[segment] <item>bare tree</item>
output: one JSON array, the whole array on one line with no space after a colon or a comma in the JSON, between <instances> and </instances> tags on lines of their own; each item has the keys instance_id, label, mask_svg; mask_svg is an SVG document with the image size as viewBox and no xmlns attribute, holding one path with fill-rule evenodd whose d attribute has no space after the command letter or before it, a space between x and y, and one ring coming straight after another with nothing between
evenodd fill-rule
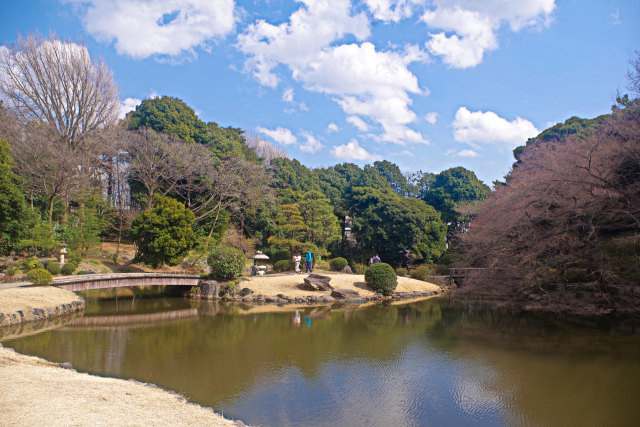
<instances>
[{"instance_id":1,"label":"bare tree","mask_svg":"<svg viewBox=\"0 0 640 427\"><path fill-rule=\"evenodd\" d=\"M63 144L74 151L82 147L84 137L93 130L109 126L116 121L119 111L118 89L113 80L112 73L102 60L92 61L86 47L70 42L64 43L52 34L48 39L36 33L25 38L20 37L13 48L0 51L0 92L6 102L6 107L14 111L27 122L35 121L47 124L55 129Z\"/></svg>"},{"instance_id":2,"label":"bare tree","mask_svg":"<svg viewBox=\"0 0 640 427\"><path fill-rule=\"evenodd\" d=\"M262 158L265 164L269 164L270 160L276 158L289 158L288 152L282 148L276 146L267 141L259 139L259 136L254 133L245 133L244 136L247 146L255 151L258 156Z\"/></svg>"},{"instance_id":3,"label":"bare tree","mask_svg":"<svg viewBox=\"0 0 640 427\"><path fill-rule=\"evenodd\" d=\"M157 193L164 195L174 190L183 177L184 167L189 165L189 159L185 159L184 143L167 135L158 133L149 128L142 128L137 131L127 132L126 150L129 154L130 158L129 174L132 179L141 183L146 190L147 202L147 209L152 209L153 195Z\"/></svg>"}]
</instances>

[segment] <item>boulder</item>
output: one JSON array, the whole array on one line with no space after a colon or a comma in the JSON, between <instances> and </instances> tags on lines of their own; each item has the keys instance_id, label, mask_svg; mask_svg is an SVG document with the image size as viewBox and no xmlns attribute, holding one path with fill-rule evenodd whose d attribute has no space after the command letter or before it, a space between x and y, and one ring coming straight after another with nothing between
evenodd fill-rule
<instances>
[{"instance_id":1,"label":"boulder","mask_svg":"<svg viewBox=\"0 0 640 427\"><path fill-rule=\"evenodd\" d=\"M318 291L326 291L334 289L329 285L330 277L316 274L311 274L304 278L304 284L303 288L307 290Z\"/></svg>"},{"instance_id":2,"label":"boulder","mask_svg":"<svg viewBox=\"0 0 640 427\"><path fill-rule=\"evenodd\" d=\"M351 267L347 265L341 272L341 273L348 274L353 274Z\"/></svg>"},{"instance_id":3,"label":"boulder","mask_svg":"<svg viewBox=\"0 0 640 427\"><path fill-rule=\"evenodd\" d=\"M245 297L253 293L250 289L245 287L246 288L241 289L238 293L239 296L244 297Z\"/></svg>"},{"instance_id":4,"label":"boulder","mask_svg":"<svg viewBox=\"0 0 640 427\"><path fill-rule=\"evenodd\" d=\"M343 299L360 298L360 294L356 291L351 289L334 289L331 294L332 298Z\"/></svg>"},{"instance_id":5,"label":"boulder","mask_svg":"<svg viewBox=\"0 0 640 427\"><path fill-rule=\"evenodd\" d=\"M328 282L322 281L314 278L306 277L304 280L304 284L303 289L307 290L316 291L327 291L332 289Z\"/></svg>"},{"instance_id":6,"label":"boulder","mask_svg":"<svg viewBox=\"0 0 640 427\"><path fill-rule=\"evenodd\" d=\"M198 285L197 285L200 290L201 299L206 299L210 300L219 298L220 285L217 281L213 280L199 280Z\"/></svg>"}]
</instances>

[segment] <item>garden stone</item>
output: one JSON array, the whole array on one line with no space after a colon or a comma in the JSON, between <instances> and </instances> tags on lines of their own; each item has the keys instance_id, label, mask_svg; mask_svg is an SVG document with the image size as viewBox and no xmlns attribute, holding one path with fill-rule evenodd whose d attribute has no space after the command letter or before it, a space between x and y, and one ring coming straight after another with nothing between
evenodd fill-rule
<instances>
[{"instance_id":1,"label":"garden stone","mask_svg":"<svg viewBox=\"0 0 640 427\"><path fill-rule=\"evenodd\" d=\"M342 299L355 298L359 298L360 294L356 291L351 289L336 289L332 291L331 296L335 298Z\"/></svg>"}]
</instances>

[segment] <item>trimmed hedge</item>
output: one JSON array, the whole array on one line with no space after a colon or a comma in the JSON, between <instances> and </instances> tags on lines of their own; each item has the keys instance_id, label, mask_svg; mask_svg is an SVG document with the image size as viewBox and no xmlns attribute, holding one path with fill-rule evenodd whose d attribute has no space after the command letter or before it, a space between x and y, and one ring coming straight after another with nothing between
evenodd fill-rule
<instances>
[{"instance_id":1,"label":"trimmed hedge","mask_svg":"<svg viewBox=\"0 0 640 427\"><path fill-rule=\"evenodd\" d=\"M72 261L63 265L61 269L61 273L64 275L72 275L74 271L78 268L78 264Z\"/></svg>"},{"instance_id":2,"label":"trimmed hedge","mask_svg":"<svg viewBox=\"0 0 640 427\"><path fill-rule=\"evenodd\" d=\"M26 260L25 260L22 265L24 270L28 271L39 268L43 268L40 263L36 258L31 258Z\"/></svg>"},{"instance_id":3,"label":"trimmed hedge","mask_svg":"<svg viewBox=\"0 0 640 427\"><path fill-rule=\"evenodd\" d=\"M375 291L387 296L391 295L397 286L397 276L393 268L389 264L380 262L382 263L376 263L367 268L365 275L365 281L369 287Z\"/></svg>"},{"instance_id":4,"label":"trimmed hedge","mask_svg":"<svg viewBox=\"0 0 640 427\"><path fill-rule=\"evenodd\" d=\"M286 259L288 260L282 260L276 261L273 265L273 271L276 272L293 271L295 268L295 263L291 260Z\"/></svg>"},{"instance_id":5,"label":"trimmed hedge","mask_svg":"<svg viewBox=\"0 0 640 427\"><path fill-rule=\"evenodd\" d=\"M46 269L53 275L55 275L60 274L61 270L60 264L58 262L52 261L47 261L46 265Z\"/></svg>"},{"instance_id":6,"label":"trimmed hedge","mask_svg":"<svg viewBox=\"0 0 640 427\"><path fill-rule=\"evenodd\" d=\"M239 249L229 246L218 246L212 251L207 260L207 262L211 269L211 277L216 280L225 281L232 280L239 276L244 271L246 264L246 259L243 252Z\"/></svg>"},{"instance_id":7,"label":"trimmed hedge","mask_svg":"<svg viewBox=\"0 0 640 427\"><path fill-rule=\"evenodd\" d=\"M354 262L350 265L353 274L365 274L366 268L367 270L367 265L363 263L359 263Z\"/></svg>"},{"instance_id":8,"label":"trimmed hedge","mask_svg":"<svg viewBox=\"0 0 640 427\"><path fill-rule=\"evenodd\" d=\"M420 266L410 271L410 277L419 280L426 281L430 278L431 274L431 268L427 265L420 265Z\"/></svg>"},{"instance_id":9,"label":"trimmed hedge","mask_svg":"<svg viewBox=\"0 0 640 427\"><path fill-rule=\"evenodd\" d=\"M34 284L38 285L47 284L51 283L53 281L53 277L51 273L45 269L41 268L37 268L29 271L26 275L27 279Z\"/></svg>"},{"instance_id":10,"label":"trimmed hedge","mask_svg":"<svg viewBox=\"0 0 640 427\"><path fill-rule=\"evenodd\" d=\"M333 271L341 271L348 265L348 261L344 258L342 257L336 257L330 261L330 269Z\"/></svg>"}]
</instances>

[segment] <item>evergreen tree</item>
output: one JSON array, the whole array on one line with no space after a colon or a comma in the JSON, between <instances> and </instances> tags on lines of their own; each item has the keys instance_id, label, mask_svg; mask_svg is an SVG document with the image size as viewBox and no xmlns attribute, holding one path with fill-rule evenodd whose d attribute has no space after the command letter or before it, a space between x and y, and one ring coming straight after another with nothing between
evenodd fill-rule
<instances>
[{"instance_id":1,"label":"evergreen tree","mask_svg":"<svg viewBox=\"0 0 640 427\"><path fill-rule=\"evenodd\" d=\"M312 191L305 193L299 205L301 214L307 227L306 241L313 243L318 249L318 254L323 255L328 255L327 247L332 243L340 239L341 235L339 220L335 215L328 199L320 191Z\"/></svg>"},{"instance_id":2,"label":"evergreen tree","mask_svg":"<svg viewBox=\"0 0 640 427\"><path fill-rule=\"evenodd\" d=\"M154 199L154 207L137 216L134 220L132 226L132 235L137 248L136 259L156 267L161 264L178 265L195 243L195 234L192 228L195 215L176 200L156 195Z\"/></svg>"},{"instance_id":3,"label":"evergreen tree","mask_svg":"<svg viewBox=\"0 0 640 427\"><path fill-rule=\"evenodd\" d=\"M13 158L11 157L10 146L6 140L0 138L0 253L6 253L15 248L19 241L23 236L26 225L26 221L32 216L25 202L25 197L21 190L19 183L19 177L12 172L14 165Z\"/></svg>"}]
</instances>

